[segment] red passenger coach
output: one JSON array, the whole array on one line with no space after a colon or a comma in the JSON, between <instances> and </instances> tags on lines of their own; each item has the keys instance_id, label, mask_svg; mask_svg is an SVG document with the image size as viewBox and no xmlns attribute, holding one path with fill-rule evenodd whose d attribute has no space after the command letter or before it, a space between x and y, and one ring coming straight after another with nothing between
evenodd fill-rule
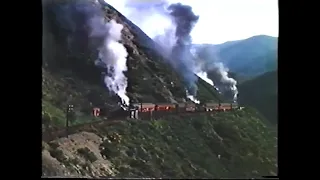
<instances>
[{"instance_id":1,"label":"red passenger coach","mask_svg":"<svg viewBox=\"0 0 320 180\"><path fill-rule=\"evenodd\" d=\"M100 115L100 108L93 108L93 114L95 117L99 117Z\"/></svg>"},{"instance_id":2,"label":"red passenger coach","mask_svg":"<svg viewBox=\"0 0 320 180\"><path fill-rule=\"evenodd\" d=\"M220 105L220 109L223 111L228 111L232 109L231 103L221 103Z\"/></svg>"},{"instance_id":3,"label":"red passenger coach","mask_svg":"<svg viewBox=\"0 0 320 180\"><path fill-rule=\"evenodd\" d=\"M169 112L168 111L170 112L175 111L176 107L176 105L174 104L164 103L160 103L162 104L156 104L155 107L156 111L165 111Z\"/></svg>"},{"instance_id":4,"label":"red passenger coach","mask_svg":"<svg viewBox=\"0 0 320 180\"><path fill-rule=\"evenodd\" d=\"M220 109L220 104L218 103L205 103L204 106L205 106L205 110L208 111L216 111Z\"/></svg>"},{"instance_id":5,"label":"red passenger coach","mask_svg":"<svg viewBox=\"0 0 320 180\"><path fill-rule=\"evenodd\" d=\"M135 106L139 107L139 112L145 112L154 111L155 109L155 104L151 103L142 103L138 104Z\"/></svg>"}]
</instances>

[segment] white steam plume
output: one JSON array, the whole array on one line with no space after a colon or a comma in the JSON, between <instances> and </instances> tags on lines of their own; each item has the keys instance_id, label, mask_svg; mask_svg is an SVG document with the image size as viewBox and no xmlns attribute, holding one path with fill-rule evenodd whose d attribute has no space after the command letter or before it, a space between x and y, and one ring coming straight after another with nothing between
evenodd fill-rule
<instances>
[{"instance_id":1,"label":"white steam plume","mask_svg":"<svg viewBox=\"0 0 320 180\"><path fill-rule=\"evenodd\" d=\"M183 1L162 0L156 1L146 2L142 2L138 3L138 1L133 2L128 0L104 0L108 3L114 7L135 24L140 28L151 38L158 44L161 46L163 55L170 54L177 41L175 34L177 28L177 24L175 22L167 9L172 3L183 2ZM217 90L227 88L232 91L234 100L238 99L237 98L238 91L236 86L237 82L232 78L228 77L228 69L224 67L222 63L215 58L210 65L204 65L200 67L201 68L192 65L193 63L187 63L190 67L193 66L192 70L196 74L202 79L211 85ZM215 76L218 76L214 78L219 82L214 81L215 83L207 77L207 73L214 71ZM186 97L192 97L188 92ZM198 58L194 57L196 62ZM219 86L214 86L216 84ZM195 99L194 97L191 99Z\"/></svg>"},{"instance_id":2,"label":"white steam plume","mask_svg":"<svg viewBox=\"0 0 320 180\"><path fill-rule=\"evenodd\" d=\"M199 57L198 53L195 48L192 48L192 54L194 58L197 62L197 66L196 73L199 77L208 83L212 86L220 93L222 93L221 92L217 86L222 86L224 90L225 89L230 90L232 93L233 100L236 101L237 99L238 91L236 85L237 85L237 81L229 76L228 73L228 67L227 69L221 61L220 63L218 56L215 54L210 56L211 58L209 62L204 60ZM215 84L212 80L208 78L207 73L208 72L210 72L214 74L215 80L217 83Z\"/></svg>"},{"instance_id":3,"label":"white steam plume","mask_svg":"<svg viewBox=\"0 0 320 180\"><path fill-rule=\"evenodd\" d=\"M221 77L220 79L222 84L223 84L229 87L233 94L233 100L235 101L237 100L238 90L236 86L237 85L237 81L232 78L228 77L228 69L224 67L223 63L219 62L220 63L214 63L214 69L217 70L217 71Z\"/></svg>"},{"instance_id":4,"label":"white steam plume","mask_svg":"<svg viewBox=\"0 0 320 180\"><path fill-rule=\"evenodd\" d=\"M212 80L207 77L207 73L203 71L199 72L198 71L197 76L198 76L212 86L214 86L214 84Z\"/></svg>"},{"instance_id":5,"label":"white steam plume","mask_svg":"<svg viewBox=\"0 0 320 180\"><path fill-rule=\"evenodd\" d=\"M194 102L194 103L199 104L200 104L200 101L196 99L196 97L192 95L189 95L191 94L187 91L189 90L186 90L186 94L187 98Z\"/></svg>"},{"instance_id":6,"label":"white steam plume","mask_svg":"<svg viewBox=\"0 0 320 180\"><path fill-rule=\"evenodd\" d=\"M121 39L121 32L123 28L123 24L119 24L114 20L112 20L108 23L104 23L104 18L96 16L92 19L92 23L96 25L91 27L96 27L92 31L91 36L96 37L101 37L101 35L106 34L102 45L99 49L99 61L103 62L107 68L108 74L105 75L104 81L109 90L117 94L121 99L124 104L129 105L129 98L126 93L127 83L127 79L124 73L127 69L126 63L128 54L125 47L119 42Z\"/></svg>"},{"instance_id":7,"label":"white steam plume","mask_svg":"<svg viewBox=\"0 0 320 180\"><path fill-rule=\"evenodd\" d=\"M121 32L123 28L122 24L118 24L113 19L109 22L105 22L105 13L100 5L100 2L87 0L78 0L76 1L65 1L57 3L55 2L49 1L44 4L44 12L47 22L57 41L61 44L63 48L68 48L68 55L81 61L96 55L96 50L99 50L99 60L95 62L96 65L103 66L104 70L107 70L107 75L105 75L104 81L109 90L117 94L122 100L124 104L129 104L129 97L126 95L127 79L124 75L123 72L127 70L126 63L126 58L128 54L124 46L118 42L121 38ZM82 59L76 56L81 53Z\"/></svg>"}]
</instances>

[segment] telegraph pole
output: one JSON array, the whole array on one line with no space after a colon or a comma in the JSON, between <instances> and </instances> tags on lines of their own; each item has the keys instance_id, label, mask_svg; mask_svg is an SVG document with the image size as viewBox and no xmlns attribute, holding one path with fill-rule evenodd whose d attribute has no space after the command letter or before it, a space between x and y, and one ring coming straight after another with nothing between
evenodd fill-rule
<instances>
[{"instance_id":1,"label":"telegraph pole","mask_svg":"<svg viewBox=\"0 0 320 180\"><path fill-rule=\"evenodd\" d=\"M66 117L66 134L67 138L69 134L69 120L70 116L73 112L74 108L72 104L69 104L67 108Z\"/></svg>"}]
</instances>

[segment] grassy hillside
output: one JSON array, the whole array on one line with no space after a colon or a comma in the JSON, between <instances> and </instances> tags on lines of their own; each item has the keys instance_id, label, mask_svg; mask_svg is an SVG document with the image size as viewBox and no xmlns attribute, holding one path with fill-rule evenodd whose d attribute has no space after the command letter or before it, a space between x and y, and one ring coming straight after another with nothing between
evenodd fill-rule
<instances>
[{"instance_id":1,"label":"grassy hillside","mask_svg":"<svg viewBox=\"0 0 320 180\"><path fill-rule=\"evenodd\" d=\"M212 116L203 116L182 118L175 116L156 121L129 121L111 126L105 126L93 127L91 131L93 134L83 132L78 134L72 135L67 139L63 138L43 145L43 163L43 175L61 175L102 176L125 177L156 177L179 178L243 178L260 177L264 175L275 175L277 171L276 153L276 133L271 131L262 123L253 110L248 109L231 113L223 113ZM108 170L99 170L102 161ZM60 163L65 166L53 166ZM114 141L112 137L116 137Z\"/></svg>"},{"instance_id":2,"label":"grassy hillside","mask_svg":"<svg viewBox=\"0 0 320 180\"><path fill-rule=\"evenodd\" d=\"M263 115L273 124L277 124L277 117L278 105L277 98L278 100L277 90L278 86L277 85L277 71L271 71L273 72L268 72L254 79L250 80L247 81L239 85L239 103L245 106L251 106L257 109Z\"/></svg>"},{"instance_id":3,"label":"grassy hillside","mask_svg":"<svg viewBox=\"0 0 320 180\"><path fill-rule=\"evenodd\" d=\"M42 151L42 165L43 175L50 176L57 175L61 176L92 177L104 176L123 177L251 177L259 177L263 175L274 175L276 171L276 133L266 127L259 118L259 114L248 108L241 111L221 113L213 116L196 116L184 117L176 116L168 117L158 121L123 121L112 126L102 125L93 125L69 136L68 138L61 138L47 143L43 142ZM47 129L46 126L65 126L65 109L68 104L74 104L75 118L71 124L77 124L97 120L90 115L93 106L97 106L112 109L117 107L118 97L109 93L104 84L100 69L95 66L93 62L96 58L96 52L90 48L91 44L87 42L86 36L79 36L83 42L75 47L69 45L63 30L59 29L51 22L53 17L45 13L47 19L44 23L43 47L42 88L43 93L42 106L42 114L43 130ZM127 76L129 81L128 94L131 99L144 102L181 102L186 100L184 87L180 77L165 63L163 58L153 50L154 44L145 34L114 9L110 7L105 7L104 11L107 20L114 19L124 25L122 42L125 46L129 54L127 63L128 69ZM199 79L198 84L199 89L198 98L203 101L217 101L222 98L210 85Z\"/></svg>"},{"instance_id":4,"label":"grassy hillside","mask_svg":"<svg viewBox=\"0 0 320 180\"><path fill-rule=\"evenodd\" d=\"M248 77L255 77L269 71L277 70L277 46L278 40L274 37L262 35L258 36L254 36L247 39L227 42L222 44L214 45L207 44L203 45L195 45L199 51L201 59L207 60L209 64L218 58L218 60L222 62L233 72L241 76Z\"/></svg>"},{"instance_id":5,"label":"grassy hillside","mask_svg":"<svg viewBox=\"0 0 320 180\"><path fill-rule=\"evenodd\" d=\"M103 82L103 76L100 69L94 65L94 61L97 57L96 49L92 49L86 35L81 36L80 40L84 43L79 46L71 46L68 42L68 38L64 36L64 31L56 26L54 16L49 11L45 9L43 27L44 31L43 40L43 81L42 85L43 93L43 112L49 120L63 125L63 112L67 104L71 103L76 105L77 116L86 117L90 114L90 108L94 106L113 107L119 100L116 95L109 93ZM165 61L152 47L155 47L154 42L137 27L109 5L104 8L106 20L114 19L118 22L124 25L122 41L129 54L127 60L128 71L126 73L128 80L128 86L127 91L130 98L136 101L143 102L182 102L187 100L184 87L180 77ZM199 90L197 98L203 101L210 101L217 102L221 98L217 92L209 85L205 82L199 79L198 84Z\"/></svg>"}]
</instances>

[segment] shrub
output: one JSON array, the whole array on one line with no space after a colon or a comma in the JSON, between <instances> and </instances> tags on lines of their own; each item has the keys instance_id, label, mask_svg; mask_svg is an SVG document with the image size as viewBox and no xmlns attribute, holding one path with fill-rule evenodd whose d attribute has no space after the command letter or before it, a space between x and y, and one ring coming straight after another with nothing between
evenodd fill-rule
<instances>
[{"instance_id":1,"label":"shrub","mask_svg":"<svg viewBox=\"0 0 320 180\"><path fill-rule=\"evenodd\" d=\"M81 148L76 151L86 159L90 161L92 163L96 161L97 159L97 157L93 154L95 153L91 152L89 148L85 147L86 148Z\"/></svg>"}]
</instances>

